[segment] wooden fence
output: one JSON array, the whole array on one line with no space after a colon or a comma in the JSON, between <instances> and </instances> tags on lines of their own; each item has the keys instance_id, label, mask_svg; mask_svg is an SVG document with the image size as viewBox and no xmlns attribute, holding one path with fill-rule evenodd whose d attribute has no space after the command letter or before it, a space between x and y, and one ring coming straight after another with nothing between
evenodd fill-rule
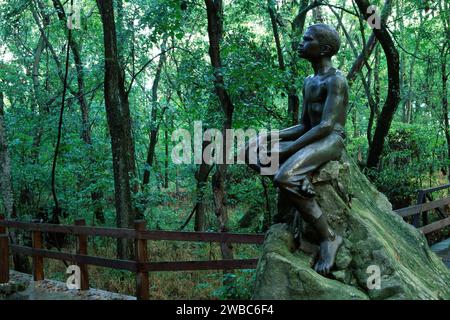
<instances>
[{"instance_id":1,"label":"wooden fence","mask_svg":"<svg viewBox=\"0 0 450 320\"><path fill-rule=\"evenodd\" d=\"M92 227L86 226L83 219L75 221L75 225L60 225L40 223L32 223L6 220L0 215L0 283L7 283L9 279L9 254L18 254L31 256L33 263L33 280L38 281L44 279L44 269L43 258L75 262L80 267L81 275L80 290L89 290L89 280L88 265L97 266L134 272L136 280L136 298L141 299L149 299L149 284L148 273L156 271L226 270L239 269L255 269L258 259L242 259L202 261L148 262L147 241L163 240L207 242L230 243L263 244L265 234L245 234L233 233L199 232L153 231L146 230L145 221L141 220L135 221L134 229L118 228ZM438 210L442 219L430 224L425 223L420 229L425 235L450 225L450 217L444 216L440 208L450 204L450 197L425 203L426 195L434 191L450 188L450 184L434 188L419 190L419 204L394 211L402 217L414 216L416 222L421 215L426 215L429 210ZM134 240L135 246L135 260L128 260L112 259L88 255L88 249L87 240L88 236L99 236ZM76 254L43 249L42 233L59 233L77 236L78 242ZM12 228L30 231L32 235L32 247L13 245L9 243L7 228ZM423 221L428 222L427 216Z\"/></svg>"},{"instance_id":2,"label":"wooden fence","mask_svg":"<svg viewBox=\"0 0 450 320\"><path fill-rule=\"evenodd\" d=\"M149 286L148 273L158 271L220 270L247 269L255 269L258 259L239 259L204 261L149 262L148 263L147 240L162 240L231 243L262 244L264 240L264 234L246 234L232 233L153 231L146 230L146 223L142 220L135 221L134 229L94 227L85 226L85 220L77 220L74 225L60 225L40 223L31 223L7 220L0 216L0 283L7 283L9 279L9 254L18 254L32 256L33 265L33 280L38 281L44 279L43 259L47 258L74 262L80 267L81 275L80 290L89 290L89 282L88 265L131 271L135 273L136 283L136 299L149 299ZM87 236L99 236L134 240L135 246L135 260L128 260L112 259L88 255ZM59 233L77 236L78 242L76 254L43 249L42 233ZM9 245L7 228L12 228L30 231L32 235L32 247Z\"/></svg>"},{"instance_id":3,"label":"wooden fence","mask_svg":"<svg viewBox=\"0 0 450 320\"><path fill-rule=\"evenodd\" d=\"M432 192L450 188L450 184L444 185L432 188L418 190L418 197L417 204L406 208L395 210L395 212L404 218L407 217L413 216L412 224L426 235L432 232L437 231L445 227L450 225L450 217L441 209L444 207L450 205L450 197L433 201L431 195ZM440 219L432 223L429 223L428 216L428 211L435 210ZM422 226L420 226L420 217L422 217ZM426 202L427 198L431 202Z\"/></svg>"}]
</instances>

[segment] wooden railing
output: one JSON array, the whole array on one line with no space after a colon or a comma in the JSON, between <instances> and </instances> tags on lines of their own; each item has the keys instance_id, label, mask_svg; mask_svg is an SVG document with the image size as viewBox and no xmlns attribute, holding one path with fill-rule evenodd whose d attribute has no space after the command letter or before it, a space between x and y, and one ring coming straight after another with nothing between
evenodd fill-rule
<instances>
[{"instance_id":1,"label":"wooden railing","mask_svg":"<svg viewBox=\"0 0 450 320\"><path fill-rule=\"evenodd\" d=\"M134 272L136 280L136 298L141 299L149 299L149 286L148 273L156 271L226 270L239 269L255 269L258 259L239 259L204 261L148 262L147 241L162 240L254 244L262 244L264 240L264 234L245 234L233 233L199 232L157 231L146 230L145 221L141 220L135 221L134 229L120 228L90 227L85 225L85 221L81 219L75 221L75 225L61 225L23 222L12 220L6 220L0 214L0 283L7 283L9 279L9 254L18 254L31 256L33 263L33 280L38 281L44 279L44 269L43 258L75 262L80 268L81 277L80 286L81 291L89 289L89 280L88 265L97 266ZM135 240L135 260L120 260L88 255L88 249L87 240L88 236L99 236ZM71 253L48 250L43 248L42 233L59 233L77 236L77 253ZM450 204L450 197L443 199L422 203L394 211L402 217L417 216ZM10 244L7 228L12 228L30 231L32 235L32 247ZM426 224L419 228L425 235L450 225L450 217L446 217L430 224ZM423 199L427 193L450 187L450 184L443 186L419 191L419 199Z\"/></svg>"},{"instance_id":2,"label":"wooden railing","mask_svg":"<svg viewBox=\"0 0 450 320\"><path fill-rule=\"evenodd\" d=\"M450 205L450 197L433 201L431 195L432 192L450 188L450 184L444 185L432 188L418 190L418 204L408 207L396 210L394 211L404 218L407 217L413 216L412 224L426 235L430 233L441 229L450 225L450 216L446 215L442 209L444 207ZM428 223L428 210L436 210L440 219L432 223ZM422 226L420 226L420 218L422 215ZM432 201L428 202L425 202L427 199Z\"/></svg>"},{"instance_id":3,"label":"wooden railing","mask_svg":"<svg viewBox=\"0 0 450 320\"><path fill-rule=\"evenodd\" d=\"M33 263L33 280L38 281L44 279L44 271L43 258L75 262L80 268L81 277L80 286L81 291L89 289L89 281L88 266L91 265L134 272L136 280L136 299L149 299L149 285L148 272L157 271L219 270L248 269L255 269L258 259L239 259L204 261L148 262L147 240L162 240L231 243L262 244L264 240L264 234L250 234L203 232L188 232L154 231L146 230L146 223L142 220L135 221L134 229L118 228L91 227L85 226L85 220L77 220L74 225L60 225L40 223L32 223L6 220L0 215L0 283L7 283L9 279L9 254L18 254L31 256ZM112 259L88 255L87 236L100 236L135 240L135 260L128 260ZM77 254L43 249L42 233L59 233L78 236ZM9 243L7 228L12 228L30 231L32 235L32 247L13 245Z\"/></svg>"}]
</instances>

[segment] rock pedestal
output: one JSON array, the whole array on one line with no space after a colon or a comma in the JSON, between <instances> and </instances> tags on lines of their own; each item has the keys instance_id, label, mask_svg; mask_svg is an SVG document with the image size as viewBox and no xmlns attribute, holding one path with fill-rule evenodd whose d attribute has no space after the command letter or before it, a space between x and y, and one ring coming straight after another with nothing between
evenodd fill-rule
<instances>
[{"instance_id":1,"label":"rock pedestal","mask_svg":"<svg viewBox=\"0 0 450 320\"><path fill-rule=\"evenodd\" d=\"M361 172L353 161L344 154L341 160L329 162L315 173L312 179L319 205L326 214L333 229L344 238L344 242L338 253L334 270L329 277L324 277L314 271L311 266L314 247L305 246L305 240L302 247L310 250L296 250L290 227L283 223L274 224L266 234L262 256L258 264L253 299L450 299L450 272L438 256L431 251L423 234L407 223L392 210L392 206L385 196L377 190ZM378 270L380 276L377 281Z\"/></svg>"}]
</instances>

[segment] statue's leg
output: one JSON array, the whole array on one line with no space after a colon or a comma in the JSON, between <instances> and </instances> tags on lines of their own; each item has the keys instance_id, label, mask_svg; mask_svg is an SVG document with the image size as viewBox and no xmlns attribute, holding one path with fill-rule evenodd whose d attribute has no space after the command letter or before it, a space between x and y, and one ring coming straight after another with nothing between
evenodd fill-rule
<instances>
[{"instance_id":1,"label":"statue's leg","mask_svg":"<svg viewBox=\"0 0 450 320\"><path fill-rule=\"evenodd\" d=\"M300 150L289 158L280 168L274 177L274 184L286 195L290 202L294 205L305 221L312 225L316 232L320 242L320 247L319 258L314 269L320 273L327 274L333 266L337 250L342 242L342 238L334 233L334 232L329 226L326 218L316 201L312 196L314 195L308 175L326 162L339 159L343 149L343 142L341 137L336 134L332 134Z\"/></svg>"},{"instance_id":2,"label":"statue's leg","mask_svg":"<svg viewBox=\"0 0 450 320\"><path fill-rule=\"evenodd\" d=\"M274 177L274 181L275 185L285 189L290 193L298 197L313 197L315 194L308 176L322 165L330 161L340 159L344 146L342 136L334 133L301 149L287 159L280 167Z\"/></svg>"},{"instance_id":3,"label":"statue's leg","mask_svg":"<svg viewBox=\"0 0 450 320\"><path fill-rule=\"evenodd\" d=\"M292 222L292 218L293 214L296 209L294 205L290 200L290 196L285 193L280 191L279 193L278 191L277 211L276 215L273 218L273 222L276 223L286 223L290 224Z\"/></svg>"}]
</instances>

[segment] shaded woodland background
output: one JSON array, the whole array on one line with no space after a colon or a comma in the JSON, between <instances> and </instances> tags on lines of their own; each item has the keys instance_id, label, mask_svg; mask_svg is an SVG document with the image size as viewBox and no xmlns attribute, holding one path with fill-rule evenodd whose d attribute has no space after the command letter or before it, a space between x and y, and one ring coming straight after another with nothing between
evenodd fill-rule
<instances>
[{"instance_id":1,"label":"shaded woodland background","mask_svg":"<svg viewBox=\"0 0 450 320\"><path fill-rule=\"evenodd\" d=\"M193 131L193 122L201 120L204 128L283 128L297 123L302 100L301 89L304 78L313 71L294 53L306 25L322 22L333 25L341 35L342 46L333 63L347 75L350 86L350 104L347 125L346 150L382 192L386 194L396 209L416 203L416 189L450 182L450 143L448 93L450 21L448 1L402 0L330 0L326 1L288 0L103 0L0 0L0 206L7 217L30 221L36 219L44 222L73 224L74 219L83 218L91 225L130 227L136 218L146 219L149 229L202 231L265 232L276 209L276 193L270 181L255 175L244 165L174 165L169 157L172 149L171 133L180 127ZM234 289L230 291L219 272L202 272L151 274L153 298L249 298L254 271L241 271L231 275ZM149 255L154 260L190 260L258 256L258 247L157 242L151 244ZM110 290L128 293L133 292L133 277L125 272L97 270L92 284ZM91 239L91 249L104 255L126 257L133 254L130 243ZM81 4L81 29L67 29L70 2ZM381 29L371 29L365 20L370 16L366 10L372 3L378 7L382 22ZM64 264L47 262L47 274L64 279ZM70 248L72 240L49 238L46 245ZM26 271L29 266L26 260L16 258L16 268ZM26 235L16 234L14 242L30 242Z\"/></svg>"}]
</instances>

